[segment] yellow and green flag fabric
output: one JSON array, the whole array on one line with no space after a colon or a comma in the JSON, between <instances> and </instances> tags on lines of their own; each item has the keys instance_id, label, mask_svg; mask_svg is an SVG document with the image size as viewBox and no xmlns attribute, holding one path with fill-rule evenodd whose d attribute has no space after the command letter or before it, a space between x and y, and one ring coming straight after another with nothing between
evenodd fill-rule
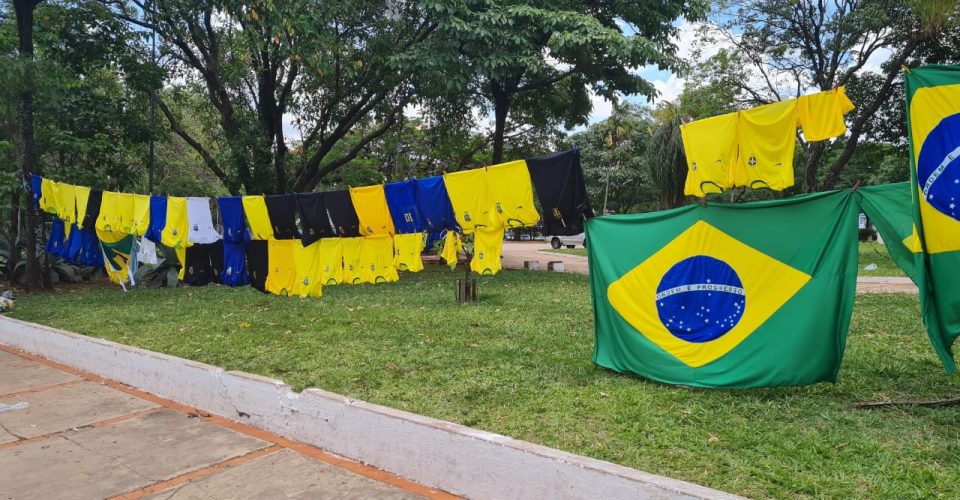
<instances>
[{"instance_id":1,"label":"yellow and green flag fabric","mask_svg":"<svg viewBox=\"0 0 960 500\"><path fill-rule=\"evenodd\" d=\"M666 383L692 386L741 388L802 385L837 379L855 296L857 265L857 221L859 210L854 194L846 190L757 203L693 205L673 210L647 214L598 217L587 221L587 234L591 244L589 263L596 332L593 362L603 367Z\"/></svg>"},{"instance_id":2,"label":"yellow and green flag fabric","mask_svg":"<svg viewBox=\"0 0 960 500\"><path fill-rule=\"evenodd\" d=\"M921 308L928 334L948 373L953 373L955 367L952 345L960 334L960 66L931 65L906 71L905 77L908 129L912 164L911 175L914 206L914 222L923 256L914 277L920 291Z\"/></svg>"}]
</instances>

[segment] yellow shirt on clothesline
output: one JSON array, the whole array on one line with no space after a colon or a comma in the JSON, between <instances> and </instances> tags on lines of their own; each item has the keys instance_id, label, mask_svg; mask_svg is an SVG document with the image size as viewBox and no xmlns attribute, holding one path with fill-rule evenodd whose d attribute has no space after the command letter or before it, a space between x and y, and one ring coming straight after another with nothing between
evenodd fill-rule
<instances>
[{"instance_id":1,"label":"yellow shirt on clothesline","mask_svg":"<svg viewBox=\"0 0 960 500\"><path fill-rule=\"evenodd\" d=\"M60 199L59 196L59 183L46 178L42 178L41 185L41 197L39 201L40 210L56 215Z\"/></svg>"},{"instance_id":2,"label":"yellow shirt on clothesline","mask_svg":"<svg viewBox=\"0 0 960 500\"><path fill-rule=\"evenodd\" d=\"M802 127L805 141L818 141L840 136L846 132L844 115L855 108L847 97L843 86L836 89L799 97L681 125L681 134L688 166L688 172L684 190L685 194L701 197L735 186L744 186L758 189L765 188L780 191L794 185L793 159L797 140L797 126Z\"/></svg>"},{"instance_id":3,"label":"yellow shirt on clothesline","mask_svg":"<svg viewBox=\"0 0 960 500\"><path fill-rule=\"evenodd\" d=\"M322 297L323 282L322 277L322 263L319 256L320 242L317 241L305 247L299 240L290 240L295 242L294 249L294 265L295 277L291 295L307 298L307 297L318 298Z\"/></svg>"},{"instance_id":4,"label":"yellow shirt on clothesline","mask_svg":"<svg viewBox=\"0 0 960 500\"><path fill-rule=\"evenodd\" d=\"M493 215L499 225L512 228L517 227L532 227L541 219L534 205L532 180L525 159L510 162L487 167L487 175L491 196L493 200Z\"/></svg>"},{"instance_id":5,"label":"yellow shirt on clothesline","mask_svg":"<svg viewBox=\"0 0 960 500\"><path fill-rule=\"evenodd\" d=\"M383 185L376 185L356 188L350 186L349 191L352 202L360 223L359 229L361 234L366 236L381 235L393 235L395 231L387 202L385 197Z\"/></svg>"},{"instance_id":6,"label":"yellow shirt on clothesline","mask_svg":"<svg viewBox=\"0 0 960 500\"><path fill-rule=\"evenodd\" d=\"M739 112L738 132L740 149L736 166L733 173L733 186L746 186L754 189L767 188L779 191L794 185L793 157L796 145L797 109L797 101L793 99L761 106Z\"/></svg>"},{"instance_id":7,"label":"yellow shirt on clothesline","mask_svg":"<svg viewBox=\"0 0 960 500\"><path fill-rule=\"evenodd\" d=\"M799 122L803 131L804 139L808 141L820 141L845 135L847 129L843 116L856 108L847 96L845 87L841 86L834 90L821 92L815 94L798 97L798 112Z\"/></svg>"},{"instance_id":8,"label":"yellow shirt on clothesline","mask_svg":"<svg viewBox=\"0 0 960 500\"><path fill-rule=\"evenodd\" d=\"M150 195L133 194L133 218L132 222L133 232L136 236L143 236L149 228L150 220Z\"/></svg>"},{"instance_id":9,"label":"yellow shirt on clothesline","mask_svg":"<svg viewBox=\"0 0 960 500\"><path fill-rule=\"evenodd\" d=\"M362 281L366 283L374 284L398 281L398 274L394 264L394 253L393 238L389 236L370 236L365 238L361 250L360 264Z\"/></svg>"},{"instance_id":10,"label":"yellow shirt on clothesline","mask_svg":"<svg viewBox=\"0 0 960 500\"><path fill-rule=\"evenodd\" d=\"M732 173L737 160L738 144L738 112L733 112L681 125L680 129L685 151L688 170L684 190L685 195L703 197L708 194L721 193L732 186Z\"/></svg>"},{"instance_id":11,"label":"yellow shirt on clothesline","mask_svg":"<svg viewBox=\"0 0 960 500\"><path fill-rule=\"evenodd\" d=\"M273 229L266 206L264 197L261 195L242 196L242 204L247 223L251 232L251 238L255 240L270 240L274 239L274 234Z\"/></svg>"},{"instance_id":12,"label":"yellow shirt on clothesline","mask_svg":"<svg viewBox=\"0 0 960 500\"><path fill-rule=\"evenodd\" d=\"M89 187L81 186L74 186L75 196L75 200L77 215L77 223L78 227L83 228L82 223L85 217L88 205L89 198L91 190Z\"/></svg>"},{"instance_id":13,"label":"yellow shirt on clothesline","mask_svg":"<svg viewBox=\"0 0 960 500\"><path fill-rule=\"evenodd\" d=\"M320 276L321 282L324 286L340 284L343 280L343 245L342 238L322 238L315 244L318 245L317 256L320 262Z\"/></svg>"},{"instance_id":14,"label":"yellow shirt on clothesline","mask_svg":"<svg viewBox=\"0 0 960 500\"><path fill-rule=\"evenodd\" d=\"M456 231L448 230L444 237L444 244L440 255L451 269L455 268L458 262L459 256L459 252L463 249L461 237Z\"/></svg>"},{"instance_id":15,"label":"yellow shirt on clothesline","mask_svg":"<svg viewBox=\"0 0 960 500\"><path fill-rule=\"evenodd\" d=\"M273 239L268 241L268 272L265 284L266 291L278 295L291 295L294 289L296 276L295 267L295 248L302 243L298 240L279 240Z\"/></svg>"},{"instance_id":16,"label":"yellow shirt on clothesline","mask_svg":"<svg viewBox=\"0 0 960 500\"><path fill-rule=\"evenodd\" d=\"M364 241L364 237L351 237L347 238L341 238L342 252L343 260L342 279L341 283L350 284L359 284L363 282L363 275L361 267L361 254Z\"/></svg>"},{"instance_id":17,"label":"yellow shirt on clothesline","mask_svg":"<svg viewBox=\"0 0 960 500\"><path fill-rule=\"evenodd\" d=\"M484 225L489 223L495 199L491 195L487 170L481 168L444 174L444 183L453 208L455 216L464 233L471 233L476 225Z\"/></svg>"},{"instance_id":18,"label":"yellow shirt on clothesline","mask_svg":"<svg viewBox=\"0 0 960 500\"><path fill-rule=\"evenodd\" d=\"M474 234L474 254L470 263L471 270L481 275L495 275L502 269L501 260L504 232L503 227L495 226L484 226L482 227L477 227Z\"/></svg>"},{"instance_id":19,"label":"yellow shirt on clothesline","mask_svg":"<svg viewBox=\"0 0 960 500\"><path fill-rule=\"evenodd\" d=\"M424 249L425 243L425 235L422 233L410 233L408 234L398 234L394 236L394 244L395 256L394 265L399 271L418 272L424 269L421 255Z\"/></svg>"},{"instance_id":20,"label":"yellow shirt on clothesline","mask_svg":"<svg viewBox=\"0 0 960 500\"><path fill-rule=\"evenodd\" d=\"M100 231L111 232L120 232L120 218L118 212L119 208L119 201L120 193L109 191L103 191L99 215L96 222L96 229Z\"/></svg>"}]
</instances>

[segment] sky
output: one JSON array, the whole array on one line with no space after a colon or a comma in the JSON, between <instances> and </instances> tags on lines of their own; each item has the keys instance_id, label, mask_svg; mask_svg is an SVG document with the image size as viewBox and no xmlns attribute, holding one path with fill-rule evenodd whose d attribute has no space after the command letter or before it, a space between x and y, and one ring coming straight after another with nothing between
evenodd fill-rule
<instances>
[{"instance_id":1,"label":"sky","mask_svg":"<svg viewBox=\"0 0 960 500\"><path fill-rule=\"evenodd\" d=\"M680 75L667 71L660 70L655 67L649 66L640 69L637 73L653 84L660 94L650 103L646 98L637 96L624 96L625 101L653 106L660 102L669 102L675 100L682 91L686 80ZM694 23L683 20L678 23L675 41L681 58L696 62L704 60L715 55L723 48L732 48L732 43L718 43L702 50L700 56L696 61L692 60L698 32L704 25L698 22ZM612 107L610 102L599 96L592 96L593 109L588 122L592 124L605 120L610 115ZM882 63L891 57L891 50L883 48L873 53L863 68L860 72L880 72ZM755 86L762 87L764 82L757 81ZM812 88L810 92L816 91Z\"/></svg>"}]
</instances>

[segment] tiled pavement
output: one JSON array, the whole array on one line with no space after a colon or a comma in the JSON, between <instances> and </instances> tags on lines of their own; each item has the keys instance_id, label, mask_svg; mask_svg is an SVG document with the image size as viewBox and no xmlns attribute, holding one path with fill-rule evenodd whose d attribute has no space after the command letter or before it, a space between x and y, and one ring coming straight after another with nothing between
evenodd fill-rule
<instances>
[{"instance_id":1,"label":"tiled pavement","mask_svg":"<svg viewBox=\"0 0 960 500\"><path fill-rule=\"evenodd\" d=\"M0 500L35 498L39 499L140 498L238 499L245 498L378 498L450 497L445 494L389 474L259 430L200 412L110 381L0 346Z\"/></svg>"}]
</instances>

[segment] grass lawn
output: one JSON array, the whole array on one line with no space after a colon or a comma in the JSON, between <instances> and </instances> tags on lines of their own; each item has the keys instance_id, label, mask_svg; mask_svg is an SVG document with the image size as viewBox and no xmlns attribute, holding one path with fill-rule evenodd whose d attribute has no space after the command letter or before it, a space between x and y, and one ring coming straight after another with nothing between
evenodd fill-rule
<instances>
[{"instance_id":1,"label":"grass lawn","mask_svg":"<svg viewBox=\"0 0 960 500\"><path fill-rule=\"evenodd\" d=\"M884 244L875 242L867 243L860 242L859 245L859 260L858 264L859 268L858 274L861 276L887 276L904 277L906 275L891 258ZM863 268L871 263L876 264L878 269L871 271L867 271Z\"/></svg>"},{"instance_id":2,"label":"grass lawn","mask_svg":"<svg viewBox=\"0 0 960 500\"><path fill-rule=\"evenodd\" d=\"M553 248L546 250L549 252L587 257L587 249L582 247L578 247L572 249L568 248L552 249Z\"/></svg>"},{"instance_id":3,"label":"grass lawn","mask_svg":"<svg viewBox=\"0 0 960 500\"><path fill-rule=\"evenodd\" d=\"M859 243L859 276L866 276L903 277L907 275L896 265L889 255L885 246L881 243ZM587 256L587 248L578 247L572 249L566 248L546 250L550 252L582 256ZM877 269L872 271L866 271L862 268L872 263L877 264Z\"/></svg>"},{"instance_id":4,"label":"grass lawn","mask_svg":"<svg viewBox=\"0 0 960 500\"><path fill-rule=\"evenodd\" d=\"M960 497L960 407L859 410L852 406L863 401L941 398L960 395L957 379L946 376L922 328L916 295L859 295L839 383L797 388L737 391L689 389L658 384L600 369L592 364L593 325L587 277L569 274L508 271L481 281L482 303L468 306L455 305L453 280L461 275L432 266L395 284L328 287L322 300L305 300L264 295L247 287L235 289L216 287L123 291L89 286L20 297L12 316L199 361L283 379L298 389L314 386L373 402L435 417L753 497L821 496L832 497Z\"/></svg>"}]
</instances>

